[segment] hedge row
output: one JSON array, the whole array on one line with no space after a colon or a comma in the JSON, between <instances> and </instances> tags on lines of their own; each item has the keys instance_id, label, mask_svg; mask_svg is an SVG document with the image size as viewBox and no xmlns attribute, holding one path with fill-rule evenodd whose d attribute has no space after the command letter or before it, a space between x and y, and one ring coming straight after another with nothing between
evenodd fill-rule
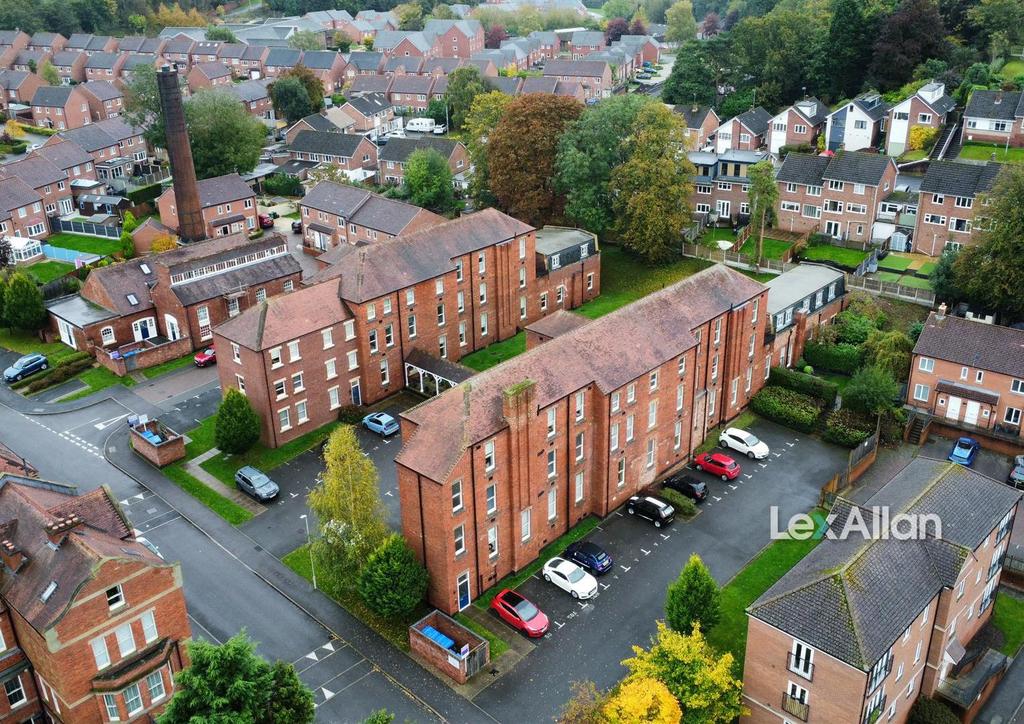
<instances>
[{"instance_id":1,"label":"hedge row","mask_svg":"<svg viewBox=\"0 0 1024 724\"><path fill-rule=\"evenodd\" d=\"M805 433L813 431L823 408L822 402L808 395L781 386L766 386L751 399L750 408L756 413L771 420Z\"/></svg>"},{"instance_id":2,"label":"hedge row","mask_svg":"<svg viewBox=\"0 0 1024 724\"><path fill-rule=\"evenodd\" d=\"M842 409L830 413L826 419L825 429L822 436L824 440L849 448L854 448L873 434L875 425L869 418L847 409Z\"/></svg>"},{"instance_id":3,"label":"hedge row","mask_svg":"<svg viewBox=\"0 0 1024 724\"><path fill-rule=\"evenodd\" d=\"M57 385L66 381L93 365L93 361L90 357L89 359L81 359L74 362L56 367L51 374L41 379L36 378L27 386L26 391L29 393L35 393L47 388Z\"/></svg>"},{"instance_id":4,"label":"hedge row","mask_svg":"<svg viewBox=\"0 0 1024 724\"><path fill-rule=\"evenodd\" d=\"M48 378L58 370L68 365L73 364L81 360L92 359L90 353L83 351L78 351L60 359L56 364L49 368L34 375L11 384L12 388L17 389L28 387L31 383Z\"/></svg>"},{"instance_id":5,"label":"hedge row","mask_svg":"<svg viewBox=\"0 0 1024 724\"><path fill-rule=\"evenodd\" d=\"M21 123L17 123L24 131L38 135L49 136L56 135L59 131L59 129L53 129L44 127L40 127L29 124Z\"/></svg>"},{"instance_id":6,"label":"hedge row","mask_svg":"<svg viewBox=\"0 0 1024 724\"><path fill-rule=\"evenodd\" d=\"M838 385L818 377L791 369L780 367L771 367L768 385L781 386L822 400L829 408L834 405L838 392Z\"/></svg>"},{"instance_id":7,"label":"hedge row","mask_svg":"<svg viewBox=\"0 0 1024 724\"><path fill-rule=\"evenodd\" d=\"M135 205L139 205L146 202L154 200L159 197L162 192L162 184L158 182L135 190L128 193L128 199Z\"/></svg>"},{"instance_id":8,"label":"hedge row","mask_svg":"<svg viewBox=\"0 0 1024 724\"><path fill-rule=\"evenodd\" d=\"M860 347L850 344L842 343L836 344L807 341L804 352L804 359L815 368L835 372L852 375L862 364L863 353Z\"/></svg>"},{"instance_id":9,"label":"hedge row","mask_svg":"<svg viewBox=\"0 0 1024 724\"><path fill-rule=\"evenodd\" d=\"M696 505L692 500L676 490L667 488L663 488L656 494L674 507L677 514L687 518L692 517L696 512Z\"/></svg>"},{"instance_id":10,"label":"hedge row","mask_svg":"<svg viewBox=\"0 0 1024 724\"><path fill-rule=\"evenodd\" d=\"M346 405L339 408L338 418L340 422L354 425L360 423L366 414L364 408L356 405Z\"/></svg>"}]
</instances>

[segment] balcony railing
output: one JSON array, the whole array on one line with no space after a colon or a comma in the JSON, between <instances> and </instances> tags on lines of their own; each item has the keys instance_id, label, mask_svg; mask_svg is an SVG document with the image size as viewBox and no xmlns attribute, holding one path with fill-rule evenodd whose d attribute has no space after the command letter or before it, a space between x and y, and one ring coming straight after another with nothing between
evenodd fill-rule
<instances>
[{"instance_id":1,"label":"balcony railing","mask_svg":"<svg viewBox=\"0 0 1024 724\"><path fill-rule=\"evenodd\" d=\"M788 652L788 670L808 680L813 680L813 673L814 665L805 657L798 657L792 652Z\"/></svg>"},{"instance_id":2,"label":"balcony railing","mask_svg":"<svg viewBox=\"0 0 1024 724\"><path fill-rule=\"evenodd\" d=\"M809 714L809 704L802 702L798 699L789 695L788 693L784 693L782 700L782 709L786 712L796 717L802 721L807 721Z\"/></svg>"},{"instance_id":3,"label":"balcony railing","mask_svg":"<svg viewBox=\"0 0 1024 724\"><path fill-rule=\"evenodd\" d=\"M864 714L863 724L873 724L880 719L881 716L885 709L887 701L887 697L883 695L878 703Z\"/></svg>"}]
</instances>

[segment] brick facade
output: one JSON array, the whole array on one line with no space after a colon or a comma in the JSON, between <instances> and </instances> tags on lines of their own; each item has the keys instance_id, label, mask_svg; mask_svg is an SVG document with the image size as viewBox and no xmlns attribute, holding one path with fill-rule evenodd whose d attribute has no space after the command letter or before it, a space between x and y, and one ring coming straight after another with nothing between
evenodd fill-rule
<instances>
[{"instance_id":1,"label":"brick facade","mask_svg":"<svg viewBox=\"0 0 1024 724\"><path fill-rule=\"evenodd\" d=\"M70 88L65 95L61 96L59 102L48 101L43 93L47 87L40 87L32 101L32 121L34 126L61 130L79 128L92 122L89 107L88 98L84 92L76 88Z\"/></svg>"}]
</instances>

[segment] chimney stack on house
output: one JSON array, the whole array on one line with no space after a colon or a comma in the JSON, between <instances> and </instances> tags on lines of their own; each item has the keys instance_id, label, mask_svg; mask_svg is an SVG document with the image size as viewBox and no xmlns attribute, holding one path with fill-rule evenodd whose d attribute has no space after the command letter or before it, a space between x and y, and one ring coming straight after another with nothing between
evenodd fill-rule
<instances>
[{"instance_id":1,"label":"chimney stack on house","mask_svg":"<svg viewBox=\"0 0 1024 724\"><path fill-rule=\"evenodd\" d=\"M172 66L164 65L157 74L157 78L161 109L164 117L167 148L173 180L174 198L179 222L178 235L185 242L195 242L206 238L205 226L202 216L194 163L187 131L178 73Z\"/></svg>"},{"instance_id":2,"label":"chimney stack on house","mask_svg":"<svg viewBox=\"0 0 1024 724\"><path fill-rule=\"evenodd\" d=\"M947 310L947 306L945 303L941 303L939 306L935 316L937 320L942 320L946 316Z\"/></svg>"}]
</instances>

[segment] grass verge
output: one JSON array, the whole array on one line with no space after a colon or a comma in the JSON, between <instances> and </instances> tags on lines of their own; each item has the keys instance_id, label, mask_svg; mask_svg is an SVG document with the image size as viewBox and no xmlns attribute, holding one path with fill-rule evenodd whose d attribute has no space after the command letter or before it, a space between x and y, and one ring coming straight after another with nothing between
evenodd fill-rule
<instances>
[{"instance_id":1,"label":"grass verge","mask_svg":"<svg viewBox=\"0 0 1024 724\"><path fill-rule=\"evenodd\" d=\"M502 655L509 649L509 645L507 641L496 634L488 628L460 613L456 613L454 619L459 623L472 631L489 642L490 660L494 661Z\"/></svg>"},{"instance_id":2,"label":"grass verge","mask_svg":"<svg viewBox=\"0 0 1024 724\"><path fill-rule=\"evenodd\" d=\"M190 441L186 446L186 452L187 458L192 459L211 449L216 446L215 435L216 415L212 415L187 432Z\"/></svg>"},{"instance_id":3,"label":"grass verge","mask_svg":"<svg viewBox=\"0 0 1024 724\"><path fill-rule=\"evenodd\" d=\"M969 142L964 144L958 158L971 160L986 161L991 160L994 153L996 162L1017 163L1024 163L1024 148L1007 148L1002 145Z\"/></svg>"},{"instance_id":4,"label":"grass verge","mask_svg":"<svg viewBox=\"0 0 1024 724\"><path fill-rule=\"evenodd\" d=\"M526 342L525 331L521 331L514 336L506 340L491 345L468 355L460 360L461 364L478 371L484 371L518 355L526 350Z\"/></svg>"},{"instance_id":5,"label":"grass verge","mask_svg":"<svg viewBox=\"0 0 1024 724\"><path fill-rule=\"evenodd\" d=\"M572 543L581 539L591 532L600 522L597 518L589 516L566 533L544 547L534 561L519 571L509 575L499 581L492 587L480 595L472 604L484 611L488 608L495 595L505 588L516 588L540 570L545 562L554 555L561 554L565 547Z\"/></svg>"},{"instance_id":6,"label":"grass verge","mask_svg":"<svg viewBox=\"0 0 1024 724\"><path fill-rule=\"evenodd\" d=\"M193 363L193 355L190 354L185 356L142 370L142 375L148 379L152 379L172 371L189 366Z\"/></svg>"},{"instance_id":7,"label":"grass verge","mask_svg":"<svg viewBox=\"0 0 1024 724\"><path fill-rule=\"evenodd\" d=\"M232 525L240 525L253 518L251 513L216 491L208 487L188 473L179 462L166 467L162 471L166 477Z\"/></svg>"},{"instance_id":8,"label":"grass verge","mask_svg":"<svg viewBox=\"0 0 1024 724\"><path fill-rule=\"evenodd\" d=\"M41 261L26 267L23 270L36 281L37 284L45 284L49 282L62 277L74 271L75 267L71 264L54 260L48 260L46 261Z\"/></svg>"},{"instance_id":9,"label":"grass verge","mask_svg":"<svg viewBox=\"0 0 1024 724\"><path fill-rule=\"evenodd\" d=\"M707 640L720 651L732 653L736 663L736 670L742 673L745 653L747 626L746 608L751 604L795 565L816 547L820 541L815 539L791 540L776 540L765 548L729 581L721 590L720 620L707 634ZM826 513L820 509L816 509L810 513L816 520Z\"/></svg>"},{"instance_id":10,"label":"grass verge","mask_svg":"<svg viewBox=\"0 0 1024 724\"><path fill-rule=\"evenodd\" d=\"M0 346L23 355L36 352L46 355L52 367L61 359L75 353L77 351L59 342L49 343L41 342L34 333L7 329L0 329Z\"/></svg>"},{"instance_id":11,"label":"grass verge","mask_svg":"<svg viewBox=\"0 0 1024 724\"><path fill-rule=\"evenodd\" d=\"M1000 650L1004 655L1015 656L1024 642L1024 600L1004 592L998 592L995 599L992 623L1004 636L1004 643Z\"/></svg>"},{"instance_id":12,"label":"grass verge","mask_svg":"<svg viewBox=\"0 0 1024 724\"><path fill-rule=\"evenodd\" d=\"M737 271L761 283L765 283L777 277L777 274L766 272L759 272L738 268L733 268Z\"/></svg>"},{"instance_id":13,"label":"grass verge","mask_svg":"<svg viewBox=\"0 0 1024 724\"><path fill-rule=\"evenodd\" d=\"M331 423L303 435L278 448L267 448L259 443L242 455L230 455L222 453L202 463L201 467L229 487L234 487L234 474L241 467L250 465L267 473L282 464L287 462L326 439L339 423Z\"/></svg>"},{"instance_id":14,"label":"grass verge","mask_svg":"<svg viewBox=\"0 0 1024 724\"><path fill-rule=\"evenodd\" d=\"M129 387L137 384L131 377L119 377L105 367L99 366L87 369L72 379L76 379L88 385L88 389L81 390L61 399L63 403L77 400L99 391L119 384Z\"/></svg>"},{"instance_id":15,"label":"grass verge","mask_svg":"<svg viewBox=\"0 0 1024 724\"><path fill-rule=\"evenodd\" d=\"M890 254L878 262L879 269L883 269L889 271L902 272L908 269L914 262L914 258L898 256L894 254Z\"/></svg>"},{"instance_id":16,"label":"grass verge","mask_svg":"<svg viewBox=\"0 0 1024 724\"><path fill-rule=\"evenodd\" d=\"M930 280L926 278L922 278L911 274L905 274L899 278L898 282L901 286L919 289L930 290L933 288Z\"/></svg>"},{"instance_id":17,"label":"grass verge","mask_svg":"<svg viewBox=\"0 0 1024 724\"><path fill-rule=\"evenodd\" d=\"M64 232L50 235L45 242L53 246L101 256L108 256L120 252L121 246L119 240L88 236Z\"/></svg>"}]
</instances>

